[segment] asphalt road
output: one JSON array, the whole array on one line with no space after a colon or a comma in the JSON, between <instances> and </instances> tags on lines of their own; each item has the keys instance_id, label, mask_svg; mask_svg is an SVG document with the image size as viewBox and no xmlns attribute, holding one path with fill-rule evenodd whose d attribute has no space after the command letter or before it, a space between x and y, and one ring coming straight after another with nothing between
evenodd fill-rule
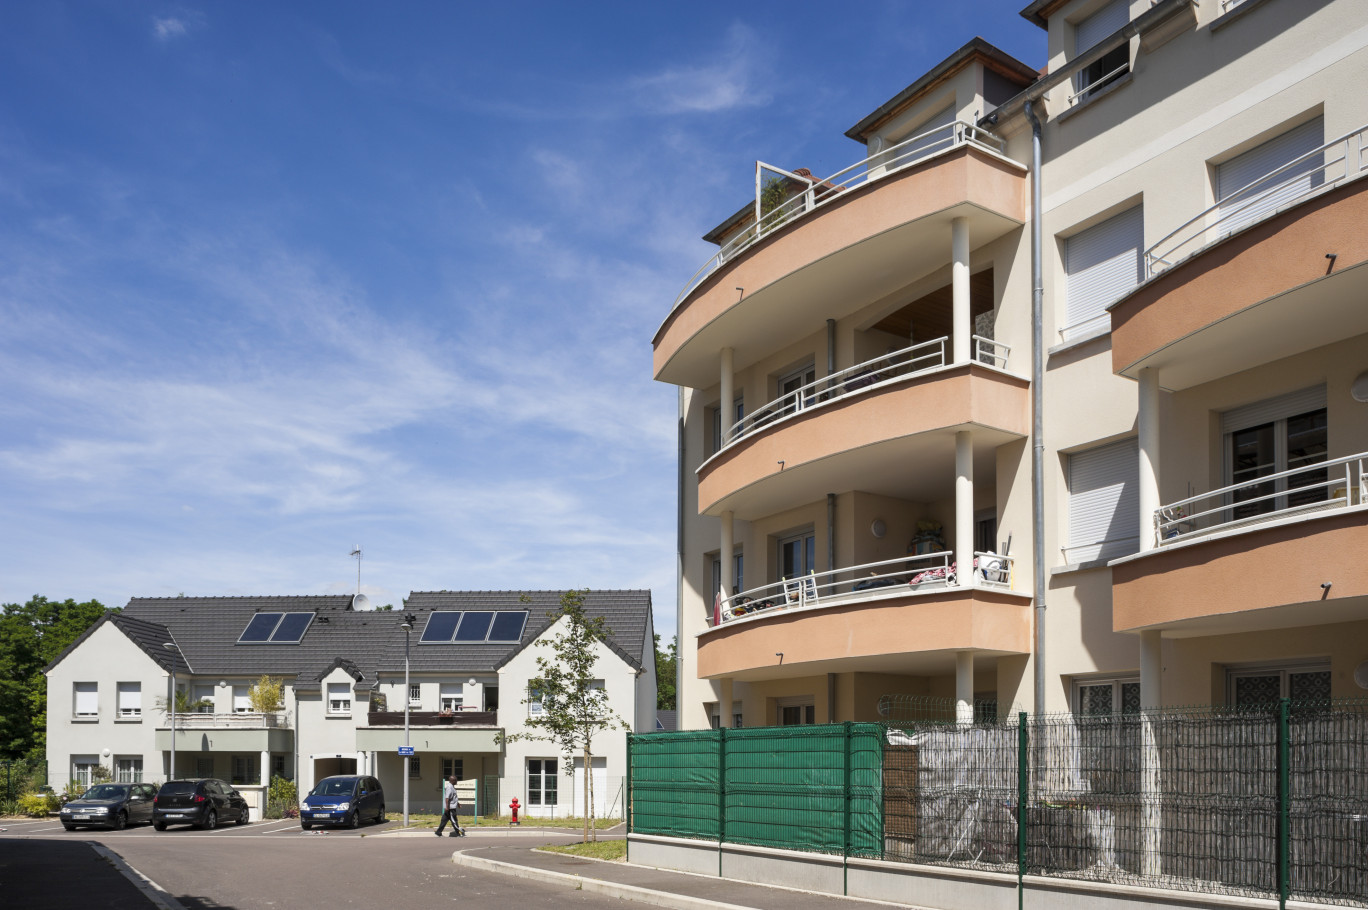
<instances>
[{"instance_id":1,"label":"asphalt road","mask_svg":"<svg viewBox=\"0 0 1368 910\"><path fill-rule=\"evenodd\" d=\"M489 845L538 844L575 841L576 834L533 831L436 839L431 833L392 835L396 823L350 831L302 832L297 821L269 821L205 831L176 827L157 833L149 826L136 826L121 832L82 829L68 833L55 821L0 822L0 868L24 855L23 868L11 872L46 881L25 891L25 904L10 904L17 910L82 910L113 905L87 890L104 880L85 882L85 854L72 849L86 842L100 842L190 910L280 910L284 908L364 907L370 910L430 910L442 907L521 908L638 908L642 905L588 893L455 866L450 859L453 850ZM29 856L51 857L49 862L33 866ZM34 852L45 841L51 851Z\"/></svg>"}]
</instances>

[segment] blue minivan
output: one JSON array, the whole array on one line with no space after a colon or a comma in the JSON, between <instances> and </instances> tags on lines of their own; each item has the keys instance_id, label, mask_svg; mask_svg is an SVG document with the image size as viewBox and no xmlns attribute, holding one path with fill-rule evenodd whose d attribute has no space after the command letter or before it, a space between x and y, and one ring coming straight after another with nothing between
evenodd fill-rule
<instances>
[{"instance_id":1,"label":"blue minivan","mask_svg":"<svg viewBox=\"0 0 1368 910\"><path fill-rule=\"evenodd\" d=\"M384 795L380 782L372 776L343 775L328 777L318 782L300 806L301 829L308 830L315 825L331 825L357 828L364 818L380 823L386 822Z\"/></svg>"}]
</instances>

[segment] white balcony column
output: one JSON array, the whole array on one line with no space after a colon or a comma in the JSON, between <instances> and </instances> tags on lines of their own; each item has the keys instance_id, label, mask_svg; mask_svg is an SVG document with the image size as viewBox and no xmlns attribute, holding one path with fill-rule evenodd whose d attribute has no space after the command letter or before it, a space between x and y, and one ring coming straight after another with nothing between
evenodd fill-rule
<instances>
[{"instance_id":1,"label":"white balcony column","mask_svg":"<svg viewBox=\"0 0 1368 910\"><path fill-rule=\"evenodd\" d=\"M270 777L271 755L268 749L260 751L259 780L260 784L264 787L268 787L270 783ZM264 798L263 800L263 809L264 807Z\"/></svg>"},{"instance_id":2,"label":"white balcony column","mask_svg":"<svg viewBox=\"0 0 1368 910\"><path fill-rule=\"evenodd\" d=\"M956 710L956 722L962 726L972 725L973 720L974 660L974 652L966 650L956 651L955 660Z\"/></svg>"},{"instance_id":3,"label":"white balcony column","mask_svg":"<svg viewBox=\"0 0 1368 910\"><path fill-rule=\"evenodd\" d=\"M955 435L955 530L954 534L955 548L954 556L957 563L957 582L961 587L975 584L975 574L973 568L973 529L974 501L973 478L973 443L971 431L957 431Z\"/></svg>"},{"instance_id":4,"label":"white balcony column","mask_svg":"<svg viewBox=\"0 0 1368 910\"><path fill-rule=\"evenodd\" d=\"M732 347L725 347L721 349L720 362L720 379L721 441L722 445L726 445L732 437L731 426L735 419L733 410L735 397L734 390L734 353Z\"/></svg>"},{"instance_id":5,"label":"white balcony column","mask_svg":"<svg viewBox=\"0 0 1368 910\"><path fill-rule=\"evenodd\" d=\"M1158 369L1150 367L1140 370L1138 401L1138 475L1139 532L1141 552L1157 547L1155 515L1161 505L1159 498L1159 410L1160 397Z\"/></svg>"},{"instance_id":6,"label":"white balcony column","mask_svg":"<svg viewBox=\"0 0 1368 910\"><path fill-rule=\"evenodd\" d=\"M967 217L957 217L952 220L952 306L953 364L967 363L971 358L971 343L972 327L970 297L970 261L969 226Z\"/></svg>"},{"instance_id":7,"label":"white balcony column","mask_svg":"<svg viewBox=\"0 0 1368 910\"><path fill-rule=\"evenodd\" d=\"M730 510L721 512L720 521L721 526L719 559L721 568L720 576L722 597L724 601L729 599L732 595L735 583L734 572L735 567L734 556L734 513Z\"/></svg>"},{"instance_id":8,"label":"white balcony column","mask_svg":"<svg viewBox=\"0 0 1368 910\"><path fill-rule=\"evenodd\" d=\"M720 680L720 695L718 708L719 712L719 727L724 728L731 728L733 724L732 713L733 697L733 679L728 677Z\"/></svg>"},{"instance_id":9,"label":"white balcony column","mask_svg":"<svg viewBox=\"0 0 1368 910\"><path fill-rule=\"evenodd\" d=\"M370 773L367 767L367 753L363 751L359 751L356 755L357 767L357 774L366 774Z\"/></svg>"},{"instance_id":10,"label":"white balcony column","mask_svg":"<svg viewBox=\"0 0 1368 910\"><path fill-rule=\"evenodd\" d=\"M1142 854L1142 876L1156 876L1162 873L1162 798L1160 785L1161 767L1157 738L1157 729L1162 701L1162 638L1160 630L1140 632L1141 737L1141 752Z\"/></svg>"}]
</instances>

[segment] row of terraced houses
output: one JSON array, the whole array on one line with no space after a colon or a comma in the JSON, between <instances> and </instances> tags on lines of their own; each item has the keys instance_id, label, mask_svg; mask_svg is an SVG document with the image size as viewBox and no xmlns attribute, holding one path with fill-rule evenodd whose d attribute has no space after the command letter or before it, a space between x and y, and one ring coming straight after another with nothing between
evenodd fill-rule
<instances>
[{"instance_id":1,"label":"row of terraced houses","mask_svg":"<svg viewBox=\"0 0 1368 910\"><path fill-rule=\"evenodd\" d=\"M860 148L846 171L818 176L792 162L756 165L756 196L705 236L720 248L681 290L653 339L655 379L680 388L679 715L681 729L877 720L882 695L952 699L959 712L1123 712L1178 704L1227 705L1365 694L1368 664L1368 179L1368 5L1361 0L1035 0L1021 13L1048 36L1043 70L974 38L845 131Z\"/></svg>"}]
</instances>

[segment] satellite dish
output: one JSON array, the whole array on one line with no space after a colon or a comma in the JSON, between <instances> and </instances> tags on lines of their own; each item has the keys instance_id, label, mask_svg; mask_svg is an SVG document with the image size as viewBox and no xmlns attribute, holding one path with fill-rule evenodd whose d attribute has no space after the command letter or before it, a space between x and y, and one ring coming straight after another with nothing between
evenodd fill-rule
<instances>
[{"instance_id":1,"label":"satellite dish","mask_svg":"<svg viewBox=\"0 0 1368 910\"><path fill-rule=\"evenodd\" d=\"M363 611L371 609L370 602L366 595L362 594L358 594L353 597L351 605L351 609L355 611Z\"/></svg>"},{"instance_id":2,"label":"satellite dish","mask_svg":"<svg viewBox=\"0 0 1368 910\"><path fill-rule=\"evenodd\" d=\"M1354 672L1354 679L1359 688L1368 689L1368 660L1358 665Z\"/></svg>"},{"instance_id":3,"label":"satellite dish","mask_svg":"<svg viewBox=\"0 0 1368 910\"><path fill-rule=\"evenodd\" d=\"M1368 370L1356 376L1351 386L1351 394L1354 399L1359 402L1368 402Z\"/></svg>"}]
</instances>

